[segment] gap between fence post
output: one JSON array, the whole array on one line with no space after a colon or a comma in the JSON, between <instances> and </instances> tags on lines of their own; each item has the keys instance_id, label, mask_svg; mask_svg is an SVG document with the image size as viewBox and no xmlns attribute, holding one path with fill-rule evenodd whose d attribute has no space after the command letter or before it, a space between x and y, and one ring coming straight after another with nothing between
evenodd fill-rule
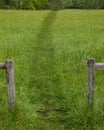
<instances>
[{"instance_id":1,"label":"gap between fence post","mask_svg":"<svg viewBox=\"0 0 104 130\"><path fill-rule=\"evenodd\" d=\"M90 57L87 61L88 65L88 106L91 106L93 104L94 92L94 80L95 66L95 59L91 58Z\"/></svg>"},{"instance_id":2,"label":"gap between fence post","mask_svg":"<svg viewBox=\"0 0 104 130\"><path fill-rule=\"evenodd\" d=\"M15 106L16 101L14 100L16 100L15 91L15 87L14 74L14 64L12 60L8 60L5 62L6 72L6 76L7 84L8 98L8 107L9 111L13 111Z\"/></svg>"}]
</instances>

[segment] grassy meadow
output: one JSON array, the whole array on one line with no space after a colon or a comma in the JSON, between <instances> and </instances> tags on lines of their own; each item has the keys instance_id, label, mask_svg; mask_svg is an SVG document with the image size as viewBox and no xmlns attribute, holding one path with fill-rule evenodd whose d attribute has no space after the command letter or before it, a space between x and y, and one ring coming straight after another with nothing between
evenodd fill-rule
<instances>
[{"instance_id":1,"label":"grassy meadow","mask_svg":"<svg viewBox=\"0 0 104 130\"><path fill-rule=\"evenodd\" d=\"M0 130L104 130L104 73L103 71L96 72L95 85L94 106L90 109L87 108L87 58L91 57L95 58L97 62L104 62L104 54L103 56L104 48L104 10L72 10L50 11L24 11L0 10L0 63L5 62L6 59L13 59L15 64L15 71L16 93L16 99L17 103L15 111L12 113L8 113L7 94L6 83L4 70L0 70Z\"/></svg>"}]
</instances>

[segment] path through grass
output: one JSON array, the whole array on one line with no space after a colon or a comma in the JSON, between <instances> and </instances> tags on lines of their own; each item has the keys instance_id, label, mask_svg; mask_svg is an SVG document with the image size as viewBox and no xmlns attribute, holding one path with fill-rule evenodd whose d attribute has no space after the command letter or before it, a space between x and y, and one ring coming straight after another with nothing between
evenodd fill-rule
<instances>
[{"instance_id":1,"label":"path through grass","mask_svg":"<svg viewBox=\"0 0 104 130\"><path fill-rule=\"evenodd\" d=\"M63 101L64 103L66 99L65 96L62 91L60 85L60 78L57 74L57 70L56 63L55 55L54 39L54 34L53 36L54 31L54 29L53 31L55 21L57 16L58 11L50 11L49 13L44 19L41 25L40 31L37 35L37 38L35 47L33 47L33 50L31 60L31 64L30 69L31 67L31 72L30 81L31 81L29 86L31 90L30 91L30 102L36 109L35 113L38 119L43 119L41 120L46 121L45 124L48 124L51 121L56 119L61 120L62 116L63 116L66 114L66 110L64 110ZM56 127L58 124L57 120L56 123L52 126ZM59 127L60 129L62 128L60 127ZM48 120L49 122L47 122Z\"/></svg>"},{"instance_id":2,"label":"path through grass","mask_svg":"<svg viewBox=\"0 0 104 130\"><path fill-rule=\"evenodd\" d=\"M56 11L52 11L46 16L41 25L41 28L39 33L37 36L37 43L36 48L35 46L33 50L32 65L31 71L32 73L31 82L30 84L32 88L32 94L30 98L31 103L35 104L34 105L38 104L38 107L37 114L38 114L43 118L45 119L50 118L50 112L54 111L55 104L56 100L60 100L57 96L58 91L60 91L58 86L57 85L55 81L56 75L55 56L53 40L53 25L55 20L57 16L57 12ZM37 99L37 103L36 101Z\"/></svg>"},{"instance_id":3,"label":"path through grass","mask_svg":"<svg viewBox=\"0 0 104 130\"><path fill-rule=\"evenodd\" d=\"M30 77L31 82L30 83L31 88L32 86L32 90L31 101L33 103L37 103L34 100L38 99L37 100L37 102L38 104L43 105L43 110L37 110L41 112L44 111L43 114L45 114L49 111L47 110L46 110L46 106L49 110L49 106L48 105L50 101L48 98L49 97L50 99L52 88L50 88L50 84L53 84L51 80L52 80L53 75L54 71L54 54L53 37L52 26L56 17L57 13L58 12L52 11L51 11L44 19L41 25L41 27L40 31L37 35L36 45L33 50L32 61L31 69L32 75L32 77ZM46 116L46 114L44 118L48 118ZM37 97L36 96L37 94Z\"/></svg>"}]
</instances>

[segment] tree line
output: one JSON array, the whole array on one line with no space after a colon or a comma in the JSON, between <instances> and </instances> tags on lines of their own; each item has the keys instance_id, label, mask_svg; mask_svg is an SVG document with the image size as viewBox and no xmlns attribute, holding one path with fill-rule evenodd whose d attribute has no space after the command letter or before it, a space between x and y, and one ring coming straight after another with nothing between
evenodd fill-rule
<instances>
[{"instance_id":1,"label":"tree line","mask_svg":"<svg viewBox=\"0 0 104 130\"><path fill-rule=\"evenodd\" d=\"M42 9L50 9L54 10L65 9L104 9L104 0L0 0L0 8L3 9L26 9L26 10L30 9L34 10L35 9L39 10Z\"/></svg>"}]
</instances>

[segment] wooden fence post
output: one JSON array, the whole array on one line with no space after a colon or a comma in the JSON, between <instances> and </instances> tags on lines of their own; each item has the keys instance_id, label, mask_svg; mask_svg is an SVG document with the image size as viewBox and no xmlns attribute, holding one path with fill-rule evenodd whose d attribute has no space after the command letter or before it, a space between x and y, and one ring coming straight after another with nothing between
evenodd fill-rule
<instances>
[{"instance_id":1,"label":"wooden fence post","mask_svg":"<svg viewBox=\"0 0 104 130\"><path fill-rule=\"evenodd\" d=\"M91 58L90 57L87 61L88 65L88 106L91 106L93 104L94 92L94 78L95 64L95 59Z\"/></svg>"},{"instance_id":2,"label":"wooden fence post","mask_svg":"<svg viewBox=\"0 0 104 130\"><path fill-rule=\"evenodd\" d=\"M8 95L8 105L9 111L13 111L14 110L15 102L15 97L16 99L15 94L15 87L14 74L14 64L12 60L8 60L5 62L6 72L7 85Z\"/></svg>"}]
</instances>

